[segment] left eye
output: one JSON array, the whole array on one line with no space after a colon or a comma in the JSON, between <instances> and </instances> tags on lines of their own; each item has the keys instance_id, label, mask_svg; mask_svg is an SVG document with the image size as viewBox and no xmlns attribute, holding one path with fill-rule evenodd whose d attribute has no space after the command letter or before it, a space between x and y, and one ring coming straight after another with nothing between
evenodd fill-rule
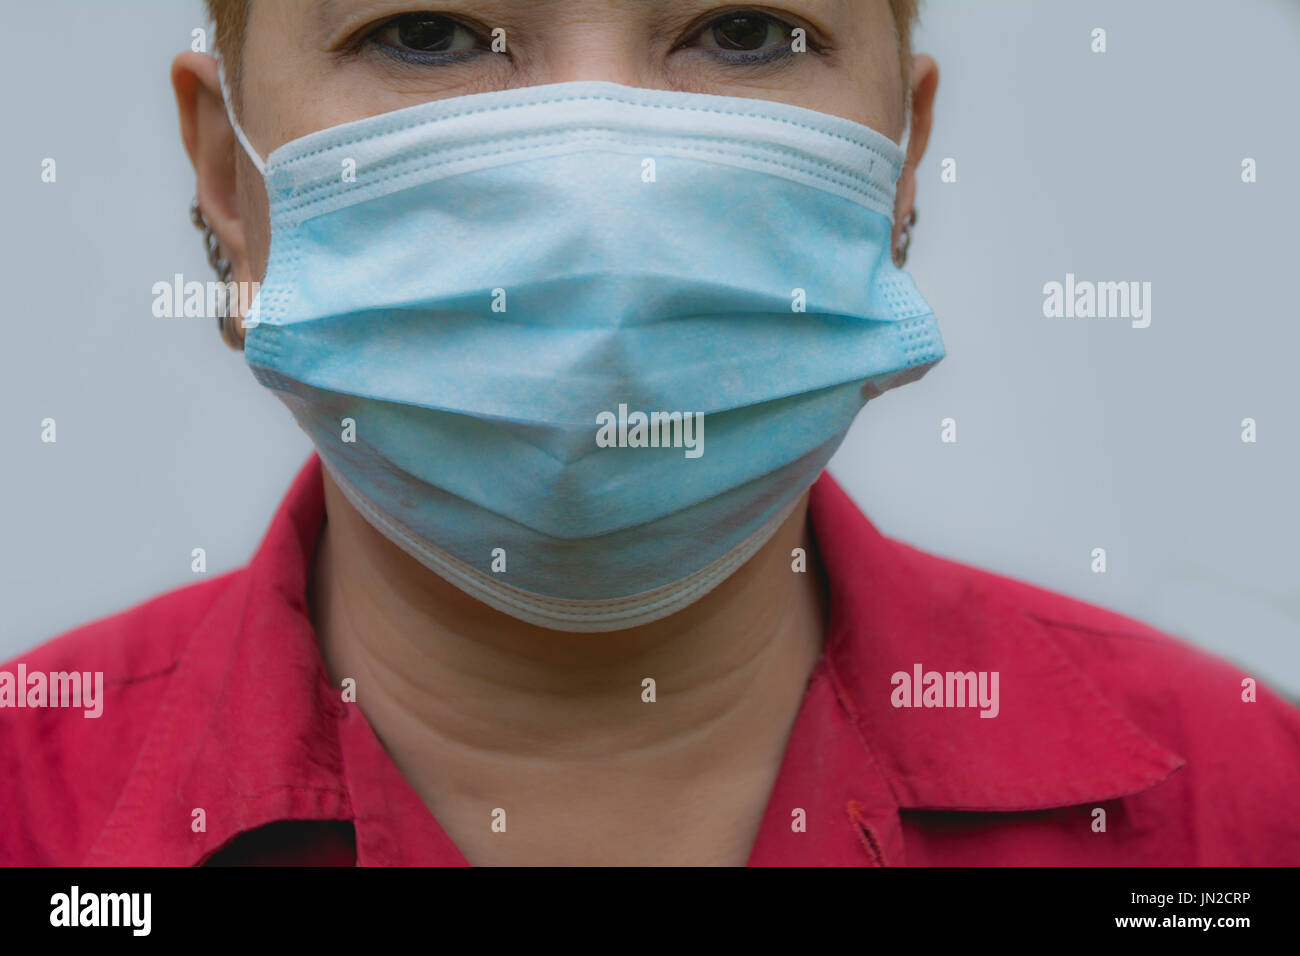
<instances>
[{"instance_id":1,"label":"left eye","mask_svg":"<svg viewBox=\"0 0 1300 956\"><path fill-rule=\"evenodd\" d=\"M447 16L429 13L412 13L400 16L381 27L374 36L387 45L401 51L420 54L432 54L449 53L477 49L477 36L465 25Z\"/></svg>"},{"instance_id":2,"label":"left eye","mask_svg":"<svg viewBox=\"0 0 1300 956\"><path fill-rule=\"evenodd\" d=\"M755 12L742 12L722 16L712 22L699 36L703 39L711 39L717 50L729 52L757 52L778 43L783 43L788 39L791 27L769 15Z\"/></svg>"}]
</instances>

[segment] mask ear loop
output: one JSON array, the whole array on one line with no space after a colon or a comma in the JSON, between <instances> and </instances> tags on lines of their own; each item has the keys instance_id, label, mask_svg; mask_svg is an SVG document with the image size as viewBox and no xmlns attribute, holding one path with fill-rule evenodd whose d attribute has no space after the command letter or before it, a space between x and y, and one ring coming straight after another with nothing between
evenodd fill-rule
<instances>
[{"instance_id":1,"label":"mask ear loop","mask_svg":"<svg viewBox=\"0 0 1300 956\"><path fill-rule=\"evenodd\" d=\"M218 69L223 101L228 119L240 144L259 173L265 176L265 163L257 152L252 146L235 116L222 60L218 57Z\"/></svg>"}]
</instances>

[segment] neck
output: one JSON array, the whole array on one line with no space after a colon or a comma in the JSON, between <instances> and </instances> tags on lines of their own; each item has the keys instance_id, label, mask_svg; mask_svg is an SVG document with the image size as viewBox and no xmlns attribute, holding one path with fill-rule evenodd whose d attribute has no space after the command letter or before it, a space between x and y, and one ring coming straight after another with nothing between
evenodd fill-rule
<instances>
[{"instance_id":1,"label":"neck","mask_svg":"<svg viewBox=\"0 0 1300 956\"><path fill-rule=\"evenodd\" d=\"M325 473L327 519L315 555L310 606L327 670L336 684L346 675L357 680L358 704L397 766L469 860L490 862L504 843L486 838L488 814L510 794L516 806L527 801L545 825L510 841L516 855L557 860L566 846L557 814L582 826L581 847L599 847L591 832L605 814L626 850L630 806L651 840L680 828L681 815L708 816L699 796L712 793L728 820L719 844L701 852L705 862L743 862L756 832L810 673L820 654L825 615L824 585L807 521L807 494L771 540L745 565L698 602L663 620L613 633L569 633L535 627L493 610L445 582L383 537L355 510ZM792 572L792 549L808 554L807 573ZM663 847L666 856L679 863L691 847ZM646 677L654 680L654 703L647 701Z\"/></svg>"}]
</instances>

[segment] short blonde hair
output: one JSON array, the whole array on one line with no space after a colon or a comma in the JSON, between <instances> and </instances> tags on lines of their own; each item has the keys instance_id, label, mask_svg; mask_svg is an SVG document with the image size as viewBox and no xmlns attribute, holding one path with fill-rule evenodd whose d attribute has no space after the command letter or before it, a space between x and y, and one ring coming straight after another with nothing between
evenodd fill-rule
<instances>
[{"instance_id":1,"label":"short blonde hair","mask_svg":"<svg viewBox=\"0 0 1300 956\"><path fill-rule=\"evenodd\" d=\"M209 18L214 25L214 49L223 59L230 88L237 110L241 104L240 85L243 48L247 28L250 0L204 0ZM911 33L918 16L918 0L889 0L898 38L898 47L902 69L905 104L910 101Z\"/></svg>"},{"instance_id":2,"label":"short blonde hair","mask_svg":"<svg viewBox=\"0 0 1300 956\"><path fill-rule=\"evenodd\" d=\"M206 12L214 28L214 51L222 61L236 111L242 113L241 83L243 50L248 18L250 0L204 0Z\"/></svg>"}]
</instances>

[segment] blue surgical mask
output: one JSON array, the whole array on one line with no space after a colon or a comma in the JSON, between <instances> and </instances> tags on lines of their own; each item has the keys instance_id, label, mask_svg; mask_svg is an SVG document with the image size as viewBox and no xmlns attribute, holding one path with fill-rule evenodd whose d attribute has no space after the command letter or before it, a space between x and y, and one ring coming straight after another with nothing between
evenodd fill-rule
<instances>
[{"instance_id":1,"label":"blue surgical mask","mask_svg":"<svg viewBox=\"0 0 1300 956\"><path fill-rule=\"evenodd\" d=\"M277 148L263 163L240 130L239 138L265 176L272 237L266 276L247 319L246 356L258 380L276 391L311 438L338 487L373 526L426 567L491 607L533 624L568 631L612 631L664 618L708 594L768 541L826 465L866 400L920 376L945 354L931 309L891 259L891 215L904 154L887 136L842 118L769 101L572 82L442 99L316 132Z\"/></svg>"}]
</instances>

